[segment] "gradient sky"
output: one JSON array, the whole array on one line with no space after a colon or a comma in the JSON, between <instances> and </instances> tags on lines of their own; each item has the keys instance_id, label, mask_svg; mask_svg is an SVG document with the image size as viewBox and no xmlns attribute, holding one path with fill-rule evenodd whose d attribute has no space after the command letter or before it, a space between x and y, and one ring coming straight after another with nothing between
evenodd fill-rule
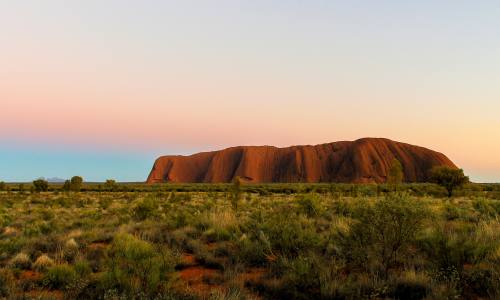
<instances>
[{"instance_id":1,"label":"gradient sky","mask_svg":"<svg viewBox=\"0 0 500 300\"><path fill-rule=\"evenodd\" d=\"M94 181L112 178L123 181L144 181L156 157L165 154L185 154L237 145L273 145L314 144L365 137L384 137L427 147L444 153L477 182L500 182L500 4L496 1L355 1L274 1L270 0L170 1L83 0L79 1L0 0L0 181L27 181L41 176L66 178L77 174Z\"/></svg>"}]
</instances>

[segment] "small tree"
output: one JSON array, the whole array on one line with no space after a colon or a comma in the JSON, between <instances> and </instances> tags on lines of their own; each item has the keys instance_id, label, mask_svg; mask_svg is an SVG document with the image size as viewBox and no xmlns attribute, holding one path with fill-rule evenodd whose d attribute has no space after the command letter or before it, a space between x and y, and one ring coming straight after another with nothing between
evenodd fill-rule
<instances>
[{"instance_id":1,"label":"small tree","mask_svg":"<svg viewBox=\"0 0 500 300\"><path fill-rule=\"evenodd\" d=\"M468 177L464 175L463 169L458 169L452 168L445 166L436 166L431 169L430 173L430 177L431 181L438 184L442 186L446 189L448 193L448 197L451 197L454 189L461 187L469 181Z\"/></svg>"},{"instance_id":2,"label":"small tree","mask_svg":"<svg viewBox=\"0 0 500 300\"><path fill-rule=\"evenodd\" d=\"M48 183L46 180L42 179L38 179L34 181L33 182L34 191L39 193L40 192L47 191L48 189Z\"/></svg>"},{"instance_id":3,"label":"small tree","mask_svg":"<svg viewBox=\"0 0 500 300\"><path fill-rule=\"evenodd\" d=\"M106 190L110 191L114 191L116 188L116 181L113 179L107 179L104 185L105 189Z\"/></svg>"},{"instance_id":4,"label":"small tree","mask_svg":"<svg viewBox=\"0 0 500 300\"><path fill-rule=\"evenodd\" d=\"M381 275L385 278L387 278L390 268L397 264L401 257L405 257L408 253L410 247L415 240L418 232L422 228L423 222L427 214L427 209L422 202L412 199L407 194L390 194L385 198L371 204L359 206L355 212L355 220L350 229L350 234L344 238L344 245L349 260L361 266L368 267L370 262L374 262L380 267Z\"/></svg>"},{"instance_id":5,"label":"small tree","mask_svg":"<svg viewBox=\"0 0 500 300\"><path fill-rule=\"evenodd\" d=\"M79 176L73 176L71 179L70 183L71 191L78 192L80 191L82 186L83 180L83 178Z\"/></svg>"},{"instance_id":6,"label":"small tree","mask_svg":"<svg viewBox=\"0 0 500 300\"><path fill-rule=\"evenodd\" d=\"M1 181L0 182L0 191L5 191L6 190L6 186L5 182Z\"/></svg>"},{"instance_id":7,"label":"small tree","mask_svg":"<svg viewBox=\"0 0 500 300\"><path fill-rule=\"evenodd\" d=\"M62 188L63 191L69 192L71 189L71 184L70 180L66 180L63 185Z\"/></svg>"},{"instance_id":8,"label":"small tree","mask_svg":"<svg viewBox=\"0 0 500 300\"><path fill-rule=\"evenodd\" d=\"M403 181L404 176L403 169L402 165L399 160L395 158L391 163L387 179L387 183L393 185L397 185L402 183Z\"/></svg>"}]
</instances>

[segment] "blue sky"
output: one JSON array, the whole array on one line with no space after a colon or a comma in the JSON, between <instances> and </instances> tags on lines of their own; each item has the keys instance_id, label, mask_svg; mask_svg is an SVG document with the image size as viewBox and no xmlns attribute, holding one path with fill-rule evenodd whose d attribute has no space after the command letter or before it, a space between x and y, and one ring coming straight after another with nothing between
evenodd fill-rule
<instances>
[{"instance_id":1,"label":"blue sky","mask_svg":"<svg viewBox=\"0 0 500 300\"><path fill-rule=\"evenodd\" d=\"M128 152L130 151L99 151L70 149L60 149L57 147L49 147L43 146L36 149L25 147L3 147L0 151L0 162L2 167L0 169L0 179L12 182L29 181L41 177L49 178L56 177L64 179L68 179L75 175L82 175L86 181L104 181L108 179L131 182L144 181L150 171L155 157L151 154Z\"/></svg>"}]
</instances>

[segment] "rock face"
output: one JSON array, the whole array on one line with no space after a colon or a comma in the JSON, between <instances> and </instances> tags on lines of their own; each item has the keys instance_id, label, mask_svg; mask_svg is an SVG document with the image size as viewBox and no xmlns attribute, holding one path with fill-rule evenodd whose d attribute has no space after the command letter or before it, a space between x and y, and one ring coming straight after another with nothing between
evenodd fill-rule
<instances>
[{"instance_id":1,"label":"rock face","mask_svg":"<svg viewBox=\"0 0 500 300\"><path fill-rule=\"evenodd\" d=\"M385 183L393 159L397 159L402 163L404 174L404 182L423 182L427 180L429 171L433 166L442 165L456 168L455 164L443 154L421 147L380 138L365 138L354 141L343 141L312 146L308 145L280 148L269 146L244 146L234 147L218 151L200 153L188 156L162 156L156 160L147 180L148 183L170 182L179 183L216 183L231 182L234 177L238 176L249 182L260 183L285 182L308 182Z\"/></svg>"}]
</instances>

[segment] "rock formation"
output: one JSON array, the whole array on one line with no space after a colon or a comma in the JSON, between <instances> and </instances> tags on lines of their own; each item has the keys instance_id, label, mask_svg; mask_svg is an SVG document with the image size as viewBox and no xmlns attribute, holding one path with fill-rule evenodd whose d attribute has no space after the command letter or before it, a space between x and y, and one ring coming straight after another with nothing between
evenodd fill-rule
<instances>
[{"instance_id":1,"label":"rock formation","mask_svg":"<svg viewBox=\"0 0 500 300\"><path fill-rule=\"evenodd\" d=\"M234 177L238 176L249 182L258 183L289 182L308 182L382 183L386 182L388 172L394 159L399 160L403 167L405 182L422 182L428 180L429 171L433 166L442 165L456 168L455 164L443 154L421 147L380 138L365 138L354 141L342 141L312 146L308 145L279 148L271 146L243 146L228 148L220 151L204 152L187 156L162 156L156 160L147 180L148 183L170 182L179 183L216 183L231 182Z\"/></svg>"}]
</instances>

